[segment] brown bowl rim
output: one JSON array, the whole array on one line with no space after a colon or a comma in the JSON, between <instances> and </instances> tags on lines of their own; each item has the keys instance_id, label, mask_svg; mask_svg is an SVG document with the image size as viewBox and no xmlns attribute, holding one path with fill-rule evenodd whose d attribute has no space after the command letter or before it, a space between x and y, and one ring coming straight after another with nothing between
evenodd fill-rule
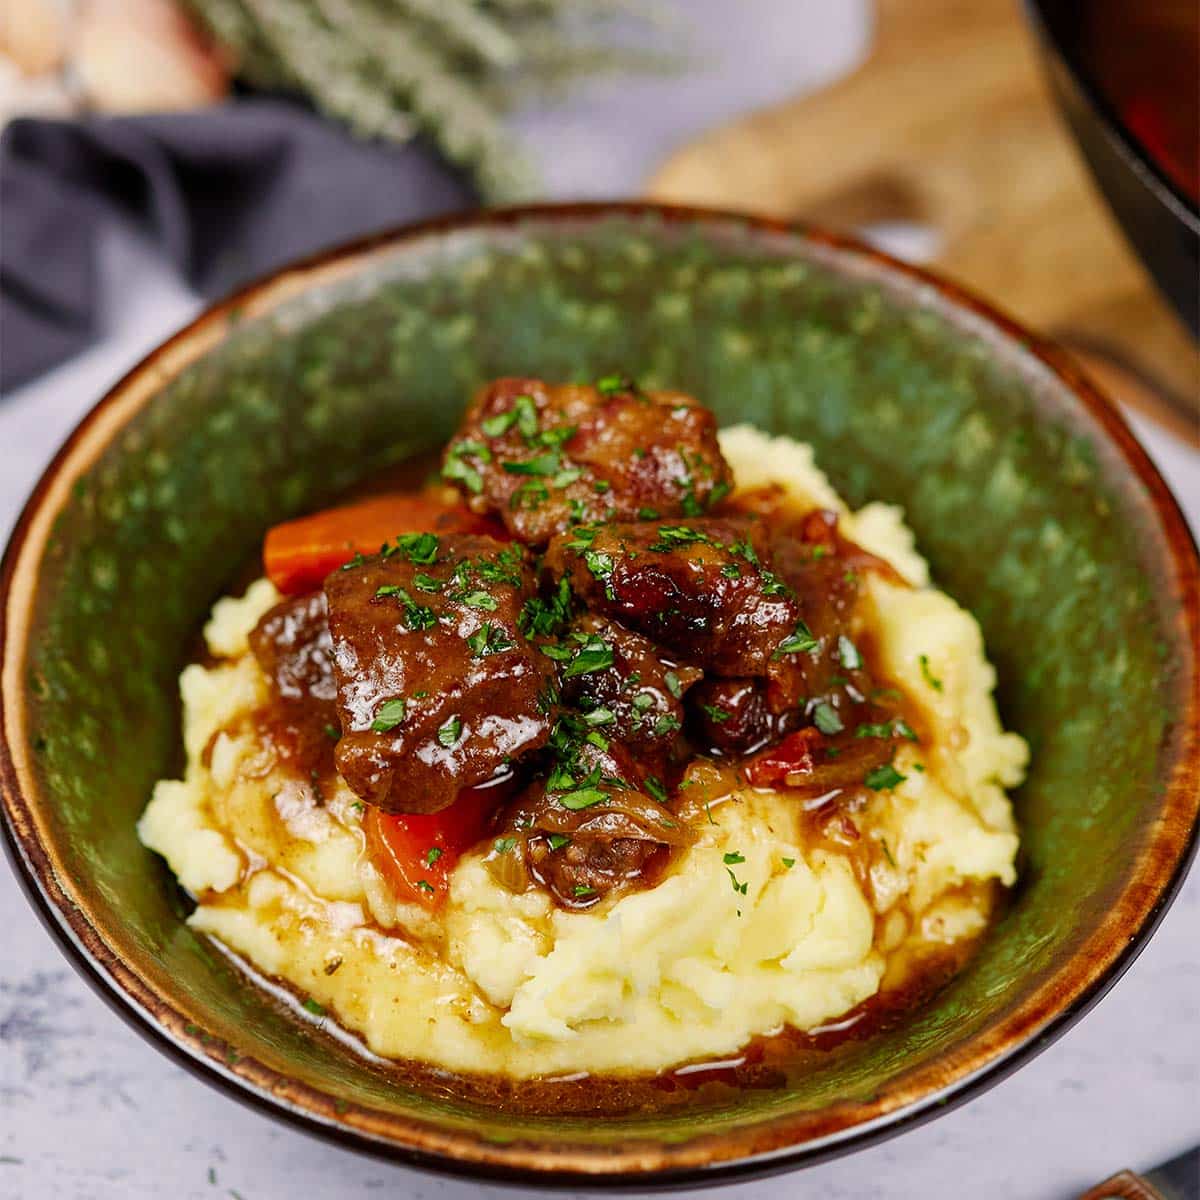
<instances>
[{"instance_id":1,"label":"brown bowl rim","mask_svg":"<svg viewBox=\"0 0 1200 1200\"><path fill-rule=\"evenodd\" d=\"M0 569L0 791L5 845L27 897L69 960L120 1016L177 1062L242 1102L336 1143L399 1163L470 1178L545 1187L657 1188L707 1184L760 1176L827 1159L881 1140L946 1111L997 1082L1052 1042L1098 1001L1142 950L1181 885L1196 847L1200 788L1200 694L1194 686L1200 649L1200 556L1178 504L1123 418L1064 352L959 285L846 237L801 224L717 209L624 200L532 205L454 214L379 232L283 266L209 307L133 366L82 418L40 477L14 527ZM1010 1016L975 1038L957 1062L929 1064L811 1134L811 1118L784 1115L738 1130L671 1144L632 1141L617 1149L528 1141L497 1143L472 1132L446 1132L426 1122L341 1102L249 1058L228 1062L229 1047L123 963L59 870L37 826L37 794L25 756L22 679L28 614L50 525L71 485L154 392L221 338L240 314L261 312L317 282L346 275L380 251L456 231L539 223L598 221L614 217L656 217L667 223L740 226L756 233L796 237L863 260L932 290L948 305L966 311L1020 346L1067 387L1150 500L1168 551L1163 565L1179 599L1174 632L1182 657L1184 707L1174 728L1175 760L1164 782L1163 808L1132 877L1098 931Z\"/></svg>"}]
</instances>

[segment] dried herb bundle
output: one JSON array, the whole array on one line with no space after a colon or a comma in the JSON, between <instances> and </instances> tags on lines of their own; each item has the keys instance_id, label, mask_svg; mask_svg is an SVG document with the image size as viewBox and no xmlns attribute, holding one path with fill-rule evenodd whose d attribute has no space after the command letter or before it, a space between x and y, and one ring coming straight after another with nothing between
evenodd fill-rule
<instances>
[{"instance_id":1,"label":"dried herb bundle","mask_svg":"<svg viewBox=\"0 0 1200 1200\"><path fill-rule=\"evenodd\" d=\"M664 14L647 0L186 0L189 6L233 59L238 76L255 87L301 91L320 109L363 135L403 141L417 132L427 133L451 161L470 171L487 200L510 200L530 194L537 184L534 170L502 122L503 113L531 94L610 70L662 69L674 60L653 45L660 39Z\"/></svg>"}]
</instances>

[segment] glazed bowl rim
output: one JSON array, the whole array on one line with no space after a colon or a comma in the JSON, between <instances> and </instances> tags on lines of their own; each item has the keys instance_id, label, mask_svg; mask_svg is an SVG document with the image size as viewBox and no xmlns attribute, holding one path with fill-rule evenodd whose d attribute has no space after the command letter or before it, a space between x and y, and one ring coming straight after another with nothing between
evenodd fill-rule
<instances>
[{"instance_id":1,"label":"glazed bowl rim","mask_svg":"<svg viewBox=\"0 0 1200 1200\"><path fill-rule=\"evenodd\" d=\"M970 1039L971 1054L938 1081L940 1059L926 1066L896 1095L861 1103L865 1118L846 1117L819 1136L800 1141L785 1116L676 1144L628 1143L618 1151L580 1143L494 1142L475 1132L441 1129L420 1119L340 1104L327 1094L250 1059L226 1062L229 1045L207 1034L166 990L158 990L124 963L54 863L38 824L39 795L27 760L22 680L29 624L20 619L33 602L50 525L73 484L160 387L226 337L236 314L266 312L291 296L353 274L379 254L399 252L408 244L467 230L656 217L669 224L740 227L755 237L777 235L824 247L842 259L864 260L885 275L915 283L1018 345L1066 388L1131 477L1147 492L1166 545L1163 567L1172 573L1179 599L1178 638L1195 680L1200 639L1200 564L1194 539L1172 494L1123 419L1063 352L956 284L847 238L804 225L720 210L630 200L476 210L386 230L286 265L213 304L140 360L82 418L39 478L14 527L0 567L0 793L5 845L27 897L72 964L124 1019L177 1062L242 1101L315 1134L392 1161L474 1179L531 1186L631 1188L695 1186L762 1175L834 1157L898 1133L976 1094L1032 1057L1078 1020L1115 982L1141 951L1177 892L1196 849L1200 798L1189 792L1200 773L1200 696L1185 689L1173 772L1163 782L1161 823L1174 826L1144 849L1133 874L1100 928L1012 1013Z\"/></svg>"}]
</instances>

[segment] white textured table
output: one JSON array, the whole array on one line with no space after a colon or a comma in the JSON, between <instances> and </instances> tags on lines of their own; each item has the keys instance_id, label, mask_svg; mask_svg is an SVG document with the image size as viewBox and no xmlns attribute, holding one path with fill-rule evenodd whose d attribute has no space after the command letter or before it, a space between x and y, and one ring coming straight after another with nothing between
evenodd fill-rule
<instances>
[{"instance_id":1,"label":"white textured table","mask_svg":"<svg viewBox=\"0 0 1200 1200\"><path fill-rule=\"evenodd\" d=\"M440 1179L358 1157L285 1128L206 1087L142 1042L75 976L28 908L9 872L0 868L0 1200L135 1200L240 1196L246 1200L336 1200L381 1196L456 1200L514 1192ZM748 1200L780 1200L801 1194L832 1200L939 1196L1060 1200L1124 1166L1146 1169L1200 1140L1200 880L1196 872L1137 964L1095 1011L1040 1057L978 1099L916 1130L842 1160L735 1190ZM549 193L555 197L615 195L632 190L659 157L682 138L738 110L765 103L845 68L865 43L861 4L825 5L816 0L743 0L735 29L720 18L725 0L688 0L705 69L680 82L640 81L596 89L567 108L521 121L549 164ZM109 319L107 339L90 352L0 403L0 537L4 537L41 468L77 419L124 369L196 310L196 301L132 240L117 234L106 243L103 264ZM1200 528L1200 458L1159 432L1138 425L1146 444L1180 497L1194 528ZM754 71L736 70L737 61L756 63Z\"/></svg>"}]
</instances>

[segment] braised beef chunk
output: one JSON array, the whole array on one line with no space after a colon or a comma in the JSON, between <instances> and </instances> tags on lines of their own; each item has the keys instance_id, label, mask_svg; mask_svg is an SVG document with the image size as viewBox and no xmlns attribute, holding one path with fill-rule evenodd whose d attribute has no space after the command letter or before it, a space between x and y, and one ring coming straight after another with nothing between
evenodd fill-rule
<instances>
[{"instance_id":1,"label":"braised beef chunk","mask_svg":"<svg viewBox=\"0 0 1200 1200\"><path fill-rule=\"evenodd\" d=\"M804 620L816 643L805 664L807 696L821 697L837 687L849 688L851 695L862 694L872 686L864 670L863 656L850 635L853 615L867 571L883 575L892 582L905 586L905 582L890 565L841 535L837 513L817 508L797 518L780 512L772 522L771 555L779 576L796 592L801 604Z\"/></svg>"},{"instance_id":2,"label":"braised beef chunk","mask_svg":"<svg viewBox=\"0 0 1200 1200\"><path fill-rule=\"evenodd\" d=\"M573 523L700 515L730 491L732 477L717 445L715 417L690 397L674 392L644 392L628 381L616 376L593 385L552 385L533 378L505 378L492 383L475 397L445 455L443 477L460 485L476 512L496 511L517 539L538 547Z\"/></svg>"},{"instance_id":3,"label":"braised beef chunk","mask_svg":"<svg viewBox=\"0 0 1200 1200\"><path fill-rule=\"evenodd\" d=\"M803 708L795 707L773 712L768 702L767 690L762 680L750 678L708 678L695 686L686 696L689 713L688 731L697 749L724 757L739 757L753 753L805 723Z\"/></svg>"},{"instance_id":4,"label":"braised beef chunk","mask_svg":"<svg viewBox=\"0 0 1200 1200\"><path fill-rule=\"evenodd\" d=\"M505 762L543 746L551 731L548 696L552 691L554 663L535 649L519 630L519 615L534 589L534 576L524 548L485 536L414 534L401 537L379 555L349 564L325 580L339 713L344 733L336 751L338 770L357 795L389 812L434 812L452 803L459 789L488 780Z\"/></svg>"},{"instance_id":5,"label":"braised beef chunk","mask_svg":"<svg viewBox=\"0 0 1200 1200\"><path fill-rule=\"evenodd\" d=\"M285 763L313 780L314 786L333 775L333 747L340 734L325 596L321 590L282 601L264 614L248 637L250 648L270 681L275 700L254 714L257 733L264 745L270 749L272 761Z\"/></svg>"},{"instance_id":6,"label":"braised beef chunk","mask_svg":"<svg viewBox=\"0 0 1200 1200\"><path fill-rule=\"evenodd\" d=\"M569 636L553 649L561 664L561 694L563 702L579 710L588 725L610 739L649 754L664 752L683 727L682 696L703 674L698 668L680 664L646 638L592 613L580 616Z\"/></svg>"},{"instance_id":7,"label":"braised beef chunk","mask_svg":"<svg viewBox=\"0 0 1200 1200\"><path fill-rule=\"evenodd\" d=\"M791 706L802 692L802 657L812 648L795 594L772 572L766 557L766 530L754 517L711 517L675 524L643 522L577 527L553 540L544 561L549 570L564 572L587 607L630 627L716 675L729 677L762 676L769 680L769 701L775 711Z\"/></svg>"},{"instance_id":8,"label":"braised beef chunk","mask_svg":"<svg viewBox=\"0 0 1200 1200\"><path fill-rule=\"evenodd\" d=\"M556 725L550 751L552 765L544 779L536 780L506 812L503 835L495 840L490 866L500 878L519 889L536 880L568 907L586 907L617 892L648 882L646 875L654 861L662 862L667 848L688 845L694 835L667 807L665 787L657 777L645 773L627 748L586 727L586 722L567 714Z\"/></svg>"},{"instance_id":9,"label":"braised beef chunk","mask_svg":"<svg viewBox=\"0 0 1200 1200\"><path fill-rule=\"evenodd\" d=\"M560 900L573 907L587 907L619 891L625 891L651 880L642 880L648 866L663 854L664 844L647 839L597 837L585 832L556 849L546 837L529 839L526 852L531 875Z\"/></svg>"},{"instance_id":10,"label":"braised beef chunk","mask_svg":"<svg viewBox=\"0 0 1200 1200\"><path fill-rule=\"evenodd\" d=\"M333 701L336 697L336 687L333 676L332 649L326 613L326 599L323 591L317 591L283 601L266 612L249 635L250 647L277 694L284 700L302 700Z\"/></svg>"}]
</instances>

